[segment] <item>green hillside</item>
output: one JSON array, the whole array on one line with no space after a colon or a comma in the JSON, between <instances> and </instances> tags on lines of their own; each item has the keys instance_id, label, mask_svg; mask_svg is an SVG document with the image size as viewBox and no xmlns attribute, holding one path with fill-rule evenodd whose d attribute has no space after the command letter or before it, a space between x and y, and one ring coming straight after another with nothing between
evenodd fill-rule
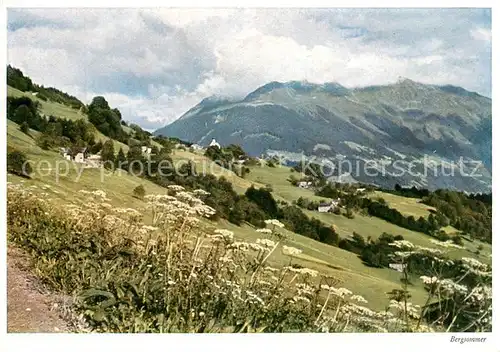
<instances>
[{"instance_id":1,"label":"green hillside","mask_svg":"<svg viewBox=\"0 0 500 352\"><path fill-rule=\"evenodd\" d=\"M80 191L104 190L113 206L133 208L142 212L146 224L151 222L151 214L145 208L145 202L133 196L133 190L140 185L144 186L146 194L166 194L165 188L145 178L133 176L122 170L113 171L95 168L81 169L76 163L70 163L56 175L56 165L64 160L55 149L45 150L38 146L36 140L41 133L32 129L26 134L21 131L21 126L7 119L7 146L9 151L16 150L24 152L35 168L34 176L28 179L8 173L7 182L22 184L59 208L74 203L84 204L86 198ZM388 304L387 292L401 288L401 273L386 267L378 268L365 265L357 254L310 238L309 234L300 234L284 230L287 237L282 244L299 248L303 252L294 257L294 262L299 265L316 270L335 279L340 285L367 298L369 308L383 310ZM275 200L283 204L292 204L302 197L314 201L324 201L324 197L316 196L312 190L300 188L292 185L288 178L303 176L287 167L278 166L274 167L257 165L249 166L249 171L243 179L234 172L215 164L201 152L191 152L183 148L172 150L171 157L174 162L180 163L190 161L196 165L198 172L203 171L224 177L238 194L243 195L252 186L256 188L269 187ZM341 239L350 239L354 232L366 239L376 240L384 233L403 236L405 240L424 247L439 248L429 235L404 228L376 217L356 212L352 219L345 216L303 209L303 213L308 217L318 219L326 226L332 227ZM405 197L376 190L366 196L373 199L383 198L388 205L405 215L427 218L435 208L421 203L419 199ZM8 96L15 97L26 96L39 104L39 113L45 116L53 116L64 119L88 121L88 116L81 111L60 103L39 99L30 93L8 87ZM232 231L237 239L253 242L265 236L255 231L255 227L245 222L238 226L224 219L213 221L203 220L202 225L209 233L216 229L226 229ZM462 249L450 249L449 254L451 258L473 257L485 263L491 263L491 244L468 239ZM418 277L414 277L408 291L414 304L424 305L426 298L426 290ZM269 259L270 264L285 266L291 259L280 251L275 251ZM126 153L130 147L113 139L115 154L121 147ZM93 132L97 140L104 141L110 139L94 128ZM451 225L442 229L450 235L458 231ZM133 128L123 125L123 130L128 134L132 134ZM161 145L153 140L151 144L161 149ZM482 251L475 253L478 246L482 247Z\"/></svg>"},{"instance_id":2,"label":"green hillside","mask_svg":"<svg viewBox=\"0 0 500 352\"><path fill-rule=\"evenodd\" d=\"M94 190L101 189L106 192L114 206L142 209L145 204L140 200L133 197L132 190L139 185L144 185L147 194L165 194L165 189L151 182L120 171L113 174L107 171L103 173L98 169L85 169L78 179L78 171L74 169L69 170L67 176L61 176L57 182L54 169L44 168L42 172L45 176L36 175L28 180L11 174L7 174L7 182L20 183L36 192L47 193L47 198L62 206L71 202L82 202L86 199L84 195L77 193L81 190ZM286 243L303 250L303 259L298 258L298 262L320 271L336 277L348 288L364 296L369 297L373 308L382 309L387 302L385 293L398 287L400 274L390 269L375 269L364 266L355 254L313 240L303 236L288 232L290 237ZM57 153L43 150L36 145L34 139L20 132L18 124L8 121L7 140L8 147L24 151L30 160L48 160L53 166L57 160L63 160ZM235 236L242 239L254 241L262 237L253 227L246 225L239 227L224 221L216 223L207 222L206 226L210 228L225 228L235 232ZM419 285L411 289L415 302L423 302L425 292ZM271 259L273 263L282 263L288 259L278 251ZM188 152L183 152L184 157L196 157ZM240 179L241 184L250 182Z\"/></svg>"},{"instance_id":3,"label":"green hillside","mask_svg":"<svg viewBox=\"0 0 500 352\"><path fill-rule=\"evenodd\" d=\"M400 287L400 273L390 269L371 268L363 265L357 255L333 246L327 245L303 236L288 232L289 237L285 243L303 250L303 254L297 258L298 263L335 277L347 288L368 298L371 306L375 309L382 309L387 302L386 292ZM109 195L112 205L140 209L144 208L144 202L132 196L132 190L139 185L144 185L147 194L165 194L165 189L147 180L132 176L120 170L114 173L97 169L84 169L79 178L77 169L69 170L67 175L61 176L57 182L54 169L44 168L43 172L44 176L36 175L31 179L27 180L8 173L8 182L22 183L38 192L47 193L47 198L61 205L73 201L82 202L85 198L77 191L102 189ZM324 214L308 211L309 216L318 218L327 223L335 226L341 236L348 237L354 230L365 236L377 237L383 232L402 234L407 240L426 246L434 246L425 235L409 231L373 217L365 217L358 214L353 220L332 214ZM313 196L311 191L287 185L286 178L290 172L288 168L253 167L247 179L242 179L226 170L229 179L237 189L242 190L252 185L271 184L278 199L291 201L300 196ZM37 146L34 139L21 132L17 124L8 120L7 133L7 147L24 151L31 160L47 160L53 165L62 158L55 152L45 151ZM253 241L262 237L252 226L244 225L240 227L223 220L216 223L206 222L208 228L224 228L234 231L236 237ZM423 287L417 282L409 289L416 304L422 304L425 298ZM185 151L175 150L173 158L203 161L202 156ZM491 246L486 245L483 254L478 258L484 261L490 261ZM287 259L278 251L271 259L273 263L284 263ZM453 256L465 255L474 257L474 254L457 251ZM476 243L466 246L472 249ZM150 214L145 213L146 220Z\"/></svg>"}]
</instances>

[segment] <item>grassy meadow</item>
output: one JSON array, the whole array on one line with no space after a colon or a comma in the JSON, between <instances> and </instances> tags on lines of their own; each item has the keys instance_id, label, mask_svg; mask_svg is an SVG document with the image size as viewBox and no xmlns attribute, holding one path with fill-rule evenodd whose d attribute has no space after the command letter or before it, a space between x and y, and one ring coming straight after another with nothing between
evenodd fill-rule
<instances>
[{"instance_id":1,"label":"grassy meadow","mask_svg":"<svg viewBox=\"0 0 500 352\"><path fill-rule=\"evenodd\" d=\"M105 190L111 206L131 208L143 211L146 205L144 201L132 196L132 190L139 185L144 185L147 194L166 194L166 189L146 180L135 177L123 171L111 172L99 169L80 169L76 164L56 177L56 163L63 160L57 152L41 150L34 141L39 132L31 131L29 136L21 132L18 125L7 120L7 147L23 151L33 162L48 161L49 165L43 165L32 179L25 179L11 174L7 174L7 181L16 184L22 184L61 207L73 202L84 205L87 199L79 191ZM381 269L366 267L355 254L282 229L287 234L283 244L299 248L303 253L294 257L294 262L335 278L340 285L367 298L369 308L383 310L388 304L387 292L401 287L401 274L388 268ZM313 191L292 186L286 179L293 174L288 167L254 166L244 180L233 172L214 165L213 172L217 175L222 175L232 183L235 190L241 194L250 186L261 187L269 184L273 189L273 195L276 199L291 202L301 197L317 200L325 199L315 196ZM365 237L376 238L385 232L395 235L403 235L405 239L418 245L433 247L429 236L401 228L377 218L356 214L353 220L340 215L319 213L305 210L306 214L333 226L341 237L349 237L354 231ZM406 215L425 216L429 214L428 207L413 199L396 196L376 191L372 196L384 198L390 206L396 208ZM209 232L218 227L232 231L237 239L253 242L265 236L249 225L237 226L222 220L216 223L203 219L202 224ZM35 100L40 102L42 113L71 119L86 118L82 113L61 104L42 101L30 95L8 87L8 94L13 96L26 95ZM464 256L473 257L485 262L490 262L491 245L483 244L484 251L478 256L472 253L480 242L466 242L464 250L452 250L451 256L457 258ZM202 165L211 165L210 161L204 156L184 150L174 150L172 157L174 161L191 160L197 165L200 172ZM421 305L425 302L426 292L422 283L417 277L409 288L413 303ZM277 249L269 258L269 263L275 265L288 265L290 258ZM151 213L144 211L145 223L151 223ZM115 141L115 149L122 147L126 153L128 146ZM103 141L108 138L96 131L96 136ZM446 230L453 232L453 228Z\"/></svg>"}]
</instances>

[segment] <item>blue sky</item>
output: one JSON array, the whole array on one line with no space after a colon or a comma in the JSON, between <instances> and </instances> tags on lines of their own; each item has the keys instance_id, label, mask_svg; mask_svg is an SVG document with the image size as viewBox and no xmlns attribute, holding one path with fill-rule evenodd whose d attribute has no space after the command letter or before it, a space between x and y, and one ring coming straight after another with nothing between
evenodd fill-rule
<instances>
[{"instance_id":1,"label":"blue sky","mask_svg":"<svg viewBox=\"0 0 500 352\"><path fill-rule=\"evenodd\" d=\"M113 107L118 107L126 120L133 121L150 130L161 127L177 118L204 98L211 95L242 96L271 81L307 80L314 83L337 82L348 87L394 83L400 76L424 83L457 85L491 97L491 11L486 9L149 9L102 9L8 9L8 62L21 69L36 82L64 90L87 102L95 95L104 95Z\"/></svg>"}]
</instances>

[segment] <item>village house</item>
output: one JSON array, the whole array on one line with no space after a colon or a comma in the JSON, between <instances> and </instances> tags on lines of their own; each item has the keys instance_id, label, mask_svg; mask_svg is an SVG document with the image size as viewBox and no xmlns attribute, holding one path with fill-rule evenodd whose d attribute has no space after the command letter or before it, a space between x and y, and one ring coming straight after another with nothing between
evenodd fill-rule
<instances>
[{"instance_id":1,"label":"village house","mask_svg":"<svg viewBox=\"0 0 500 352\"><path fill-rule=\"evenodd\" d=\"M320 203L317 210L322 213L330 212L331 208L331 203Z\"/></svg>"},{"instance_id":2,"label":"village house","mask_svg":"<svg viewBox=\"0 0 500 352\"><path fill-rule=\"evenodd\" d=\"M201 145L195 144L194 143L191 147L195 150L202 150L204 149Z\"/></svg>"},{"instance_id":3,"label":"village house","mask_svg":"<svg viewBox=\"0 0 500 352\"><path fill-rule=\"evenodd\" d=\"M65 148L61 147L60 149L60 153L63 157L65 159L70 161L72 160L71 155L68 148Z\"/></svg>"},{"instance_id":4,"label":"village house","mask_svg":"<svg viewBox=\"0 0 500 352\"><path fill-rule=\"evenodd\" d=\"M366 188L360 188L356 189L356 191L357 195L359 193L365 192L366 190Z\"/></svg>"},{"instance_id":5,"label":"village house","mask_svg":"<svg viewBox=\"0 0 500 352\"><path fill-rule=\"evenodd\" d=\"M298 185L299 188L302 188L307 189L311 187L312 186L312 182L308 181L299 181L297 185Z\"/></svg>"},{"instance_id":6,"label":"village house","mask_svg":"<svg viewBox=\"0 0 500 352\"><path fill-rule=\"evenodd\" d=\"M74 161L78 163L85 163L86 158L85 157L85 152L86 148L83 149L83 150L77 153L76 154L74 157Z\"/></svg>"},{"instance_id":7,"label":"village house","mask_svg":"<svg viewBox=\"0 0 500 352\"><path fill-rule=\"evenodd\" d=\"M148 155L150 155L152 150L152 148L151 147L143 146L141 148L142 153Z\"/></svg>"},{"instance_id":8,"label":"village house","mask_svg":"<svg viewBox=\"0 0 500 352\"><path fill-rule=\"evenodd\" d=\"M403 272L406 267L406 264L392 263L390 263L389 266L390 268L399 272Z\"/></svg>"},{"instance_id":9,"label":"village house","mask_svg":"<svg viewBox=\"0 0 500 352\"><path fill-rule=\"evenodd\" d=\"M85 163L86 157L86 152L87 148L83 147L85 148L79 148L72 150L69 149L71 148L60 148L60 153L65 159L70 161L72 160L79 163Z\"/></svg>"},{"instance_id":10,"label":"village house","mask_svg":"<svg viewBox=\"0 0 500 352\"><path fill-rule=\"evenodd\" d=\"M63 157L65 159L69 161L73 161L78 163L85 164L84 167L91 168L98 168L102 166L102 162L100 153L96 154L92 154L88 155L86 146L82 148L76 148L72 150L69 148L60 148L60 153Z\"/></svg>"},{"instance_id":11,"label":"village house","mask_svg":"<svg viewBox=\"0 0 500 352\"><path fill-rule=\"evenodd\" d=\"M86 160L86 163L89 168L98 168L102 166L102 163L101 156L98 152L98 154L93 154L88 156Z\"/></svg>"},{"instance_id":12,"label":"village house","mask_svg":"<svg viewBox=\"0 0 500 352\"><path fill-rule=\"evenodd\" d=\"M320 203L317 210L322 213L331 212L335 210L339 205L340 204L340 200L339 198L335 200L331 200L331 202L326 202Z\"/></svg>"}]
</instances>

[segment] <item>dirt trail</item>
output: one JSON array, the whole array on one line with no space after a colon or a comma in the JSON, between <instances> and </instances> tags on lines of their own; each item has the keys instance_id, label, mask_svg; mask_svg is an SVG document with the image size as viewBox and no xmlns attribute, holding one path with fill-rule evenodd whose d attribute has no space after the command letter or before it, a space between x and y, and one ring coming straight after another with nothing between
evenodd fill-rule
<instances>
[{"instance_id":1,"label":"dirt trail","mask_svg":"<svg viewBox=\"0 0 500 352\"><path fill-rule=\"evenodd\" d=\"M37 280L25 268L26 259L18 249L9 247L7 253L7 332L69 332L69 328L63 319L60 318L49 295L43 294L38 287Z\"/></svg>"}]
</instances>

